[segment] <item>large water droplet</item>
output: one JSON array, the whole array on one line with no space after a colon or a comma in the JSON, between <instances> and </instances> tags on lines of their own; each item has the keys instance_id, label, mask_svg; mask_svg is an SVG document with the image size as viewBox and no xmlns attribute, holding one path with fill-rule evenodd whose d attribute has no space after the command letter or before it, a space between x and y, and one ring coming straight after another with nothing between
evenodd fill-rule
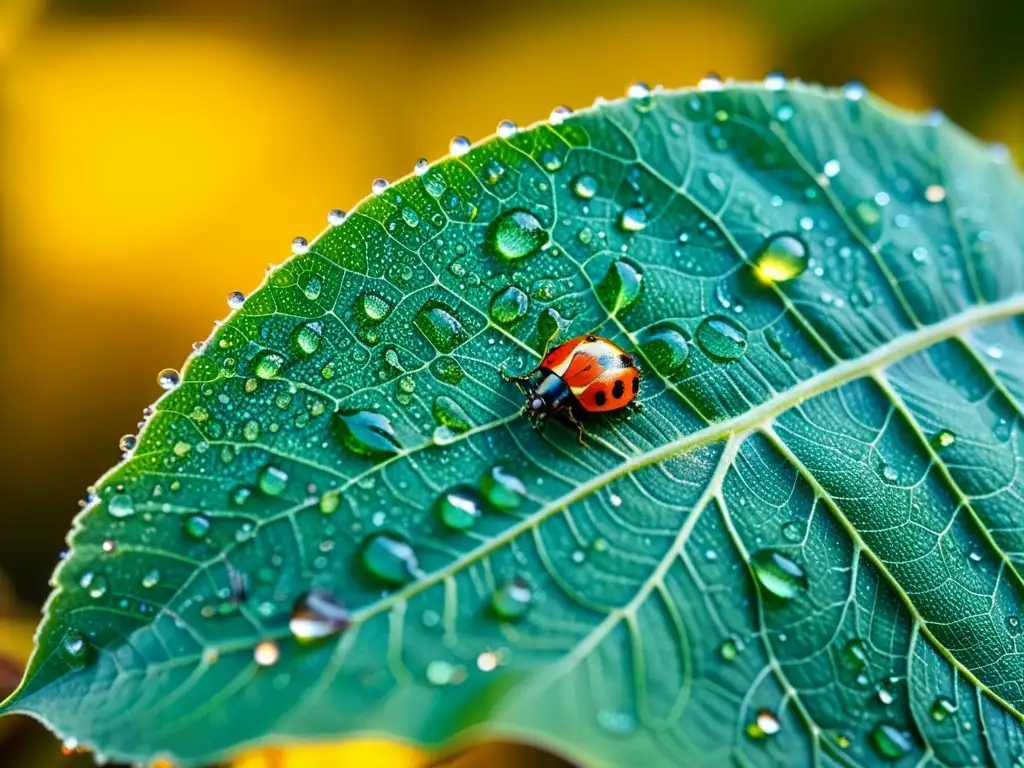
<instances>
[{"instance_id":1,"label":"large water droplet","mask_svg":"<svg viewBox=\"0 0 1024 768\"><path fill-rule=\"evenodd\" d=\"M514 286L509 286L494 294L490 306L490 316L493 321L499 324L506 325L516 322L527 314L529 303L529 299L525 292Z\"/></svg>"},{"instance_id":2,"label":"large water droplet","mask_svg":"<svg viewBox=\"0 0 1024 768\"><path fill-rule=\"evenodd\" d=\"M533 597L532 587L521 577L516 577L506 582L495 591L492 598L492 606L499 617L506 619L518 619L525 615L529 608Z\"/></svg>"},{"instance_id":3,"label":"large water droplet","mask_svg":"<svg viewBox=\"0 0 1024 768\"><path fill-rule=\"evenodd\" d=\"M639 207L630 207L623 210L620 214L618 221L619 226L623 231L632 233L641 231L647 227L647 217L645 211Z\"/></svg>"},{"instance_id":4,"label":"large water droplet","mask_svg":"<svg viewBox=\"0 0 1024 768\"><path fill-rule=\"evenodd\" d=\"M293 608L289 623L290 632L298 641L306 643L322 639L343 632L350 625L350 616L344 604L329 591L322 589L312 589L298 599Z\"/></svg>"},{"instance_id":5,"label":"large water droplet","mask_svg":"<svg viewBox=\"0 0 1024 768\"><path fill-rule=\"evenodd\" d=\"M397 454L402 449L390 420L384 415L369 411L337 411L334 415L333 427L336 438L347 448L356 454L373 457L379 457Z\"/></svg>"},{"instance_id":6,"label":"large water droplet","mask_svg":"<svg viewBox=\"0 0 1024 768\"><path fill-rule=\"evenodd\" d=\"M383 581L393 585L403 584L419 574L418 560L412 547L405 539L394 533L379 532L366 539L361 548L361 559L363 564L372 575Z\"/></svg>"},{"instance_id":7,"label":"large water droplet","mask_svg":"<svg viewBox=\"0 0 1024 768\"><path fill-rule=\"evenodd\" d=\"M267 465L260 473L258 480L258 485L261 491L270 496L278 496L282 494L287 486L289 478L288 474L283 470L273 465Z\"/></svg>"},{"instance_id":8,"label":"large water droplet","mask_svg":"<svg viewBox=\"0 0 1024 768\"><path fill-rule=\"evenodd\" d=\"M321 321L308 321L299 325L295 332L294 340L296 346L301 353L305 355L312 355L317 351L320 345L323 331L323 325Z\"/></svg>"},{"instance_id":9,"label":"large water droplet","mask_svg":"<svg viewBox=\"0 0 1024 768\"><path fill-rule=\"evenodd\" d=\"M132 500L127 494L116 494L109 499L107 503L107 508L110 515L116 518L124 518L133 514L135 510Z\"/></svg>"},{"instance_id":10,"label":"large water droplet","mask_svg":"<svg viewBox=\"0 0 1024 768\"><path fill-rule=\"evenodd\" d=\"M933 720L940 723L956 712L958 708L955 702L949 698L944 696L939 696L934 701L930 709L930 715Z\"/></svg>"},{"instance_id":11,"label":"large water droplet","mask_svg":"<svg viewBox=\"0 0 1024 768\"><path fill-rule=\"evenodd\" d=\"M186 519L183 526L183 530L189 537L199 540L205 539L211 529L211 523L209 519L202 515L192 515Z\"/></svg>"},{"instance_id":12,"label":"large water droplet","mask_svg":"<svg viewBox=\"0 0 1024 768\"><path fill-rule=\"evenodd\" d=\"M573 179L572 184L572 190L575 195L581 199L586 200L592 199L596 194L598 190L598 183L595 177L588 174L581 174Z\"/></svg>"},{"instance_id":13,"label":"large water droplet","mask_svg":"<svg viewBox=\"0 0 1024 768\"><path fill-rule=\"evenodd\" d=\"M495 219L488 234L488 241L494 251L503 258L512 260L526 257L536 252L548 242L549 235L538 218L530 212L522 209L513 209L503 213Z\"/></svg>"},{"instance_id":14,"label":"large water droplet","mask_svg":"<svg viewBox=\"0 0 1024 768\"><path fill-rule=\"evenodd\" d=\"M783 553L773 549L765 549L754 553L749 560L758 584L771 596L782 601L789 601L807 587L807 579L803 568Z\"/></svg>"},{"instance_id":15,"label":"large water droplet","mask_svg":"<svg viewBox=\"0 0 1024 768\"><path fill-rule=\"evenodd\" d=\"M756 274L763 282L780 282L792 279L803 273L808 265L808 256L806 247L800 239L793 235L783 233L771 236L763 242L754 256L753 261Z\"/></svg>"},{"instance_id":16,"label":"large water droplet","mask_svg":"<svg viewBox=\"0 0 1024 768\"><path fill-rule=\"evenodd\" d=\"M689 347L686 338L680 330L674 326L667 324L653 326L641 336L639 340L644 355L653 367L662 375L668 378L682 369L689 355Z\"/></svg>"},{"instance_id":17,"label":"large water droplet","mask_svg":"<svg viewBox=\"0 0 1024 768\"><path fill-rule=\"evenodd\" d=\"M702 351L713 360L720 362L732 362L738 360L744 355L747 345L747 332L733 320L724 316L709 316L700 323L695 332L695 340Z\"/></svg>"},{"instance_id":18,"label":"large water droplet","mask_svg":"<svg viewBox=\"0 0 1024 768\"><path fill-rule=\"evenodd\" d=\"M434 347L442 353L448 353L467 340L468 336L463 326L447 306L435 301L429 301L421 309L414 319L414 324Z\"/></svg>"},{"instance_id":19,"label":"large water droplet","mask_svg":"<svg viewBox=\"0 0 1024 768\"><path fill-rule=\"evenodd\" d=\"M269 351L264 351L257 356L254 362L254 373L258 378L267 380L276 378L279 374L285 363L285 358L281 355L277 353Z\"/></svg>"},{"instance_id":20,"label":"large water droplet","mask_svg":"<svg viewBox=\"0 0 1024 768\"><path fill-rule=\"evenodd\" d=\"M180 375L178 371L170 368L167 368L160 371L158 375L158 385L165 390L172 390L180 384Z\"/></svg>"},{"instance_id":21,"label":"large water droplet","mask_svg":"<svg viewBox=\"0 0 1024 768\"><path fill-rule=\"evenodd\" d=\"M597 295L604 306L613 314L628 309L639 299L642 288L642 271L637 265L626 259L619 259L611 264L606 274L597 287Z\"/></svg>"},{"instance_id":22,"label":"large water droplet","mask_svg":"<svg viewBox=\"0 0 1024 768\"><path fill-rule=\"evenodd\" d=\"M434 417L438 424L446 427L456 433L466 432L471 426L471 420L466 412L459 403L452 398L445 395L441 395L434 399L432 411Z\"/></svg>"},{"instance_id":23,"label":"large water droplet","mask_svg":"<svg viewBox=\"0 0 1024 768\"><path fill-rule=\"evenodd\" d=\"M468 486L458 486L445 492L438 500L436 504L436 512L440 520L448 527L454 530L462 531L470 529L480 516L480 505L475 489Z\"/></svg>"},{"instance_id":24,"label":"large water droplet","mask_svg":"<svg viewBox=\"0 0 1024 768\"><path fill-rule=\"evenodd\" d=\"M360 299L359 308L366 319L372 322L379 322L385 319L391 311L391 307L389 302L383 298L373 293L365 293Z\"/></svg>"},{"instance_id":25,"label":"large water droplet","mask_svg":"<svg viewBox=\"0 0 1024 768\"><path fill-rule=\"evenodd\" d=\"M880 756L887 759L898 759L903 757L914 747L910 734L889 722L882 722L875 726L869 734L869 740L873 747Z\"/></svg>"},{"instance_id":26,"label":"large water droplet","mask_svg":"<svg viewBox=\"0 0 1024 768\"><path fill-rule=\"evenodd\" d=\"M488 502L496 508L505 511L510 511L519 507L526 493L525 485L520 479L511 473L502 465L495 465L486 471L481 480L481 489Z\"/></svg>"}]
</instances>

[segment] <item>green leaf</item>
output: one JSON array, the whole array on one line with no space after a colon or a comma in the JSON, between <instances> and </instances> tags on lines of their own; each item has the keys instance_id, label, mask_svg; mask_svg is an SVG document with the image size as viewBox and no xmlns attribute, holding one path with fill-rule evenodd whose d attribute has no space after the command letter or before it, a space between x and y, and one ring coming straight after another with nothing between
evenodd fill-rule
<instances>
[{"instance_id":1,"label":"green leaf","mask_svg":"<svg viewBox=\"0 0 1024 768\"><path fill-rule=\"evenodd\" d=\"M209 762L247 746L375 732L434 746L464 734L535 740L591 765L748 765L1011 764L1024 753L1024 516L1024 331L1024 186L1010 164L941 119L900 114L853 88L838 94L796 84L718 86L709 80L702 91L643 93L483 143L380 192L275 271L188 361L181 382L158 401L130 456L101 480L73 531L26 680L4 709L30 713L106 756L132 762L166 753L185 763ZM586 445L557 417L536 430L522 414L524 396L500 374L533 368L546 342L599 333L634 354L643 375L639 407L585 417Z\"/></svg>"}]
</instances>

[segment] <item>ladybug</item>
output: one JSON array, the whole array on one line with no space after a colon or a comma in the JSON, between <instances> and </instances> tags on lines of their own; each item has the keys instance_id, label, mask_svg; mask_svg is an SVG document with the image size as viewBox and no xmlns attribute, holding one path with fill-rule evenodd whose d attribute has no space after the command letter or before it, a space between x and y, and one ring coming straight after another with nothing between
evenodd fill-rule
<instances>
[{"instance_id":1,"label":"ladybug","mask_svg":"<svg viewBox=\"0 0 1024 768\"><path fill-rule=\"evenodd\" d=\"M631 403L638 394L640 383L640 373L631 355L606 338L588 334L571 339L550 351L535 369L522 376L506 377L517 384L527 394L526 413L539 420L561 412L579 431L580 442L583 443L583 428L573 410L577 408L585 412L603 412L617 410ZM523 387L538 372L543 374L538 383L527 390Z\"/></svg>"}]
</instances>

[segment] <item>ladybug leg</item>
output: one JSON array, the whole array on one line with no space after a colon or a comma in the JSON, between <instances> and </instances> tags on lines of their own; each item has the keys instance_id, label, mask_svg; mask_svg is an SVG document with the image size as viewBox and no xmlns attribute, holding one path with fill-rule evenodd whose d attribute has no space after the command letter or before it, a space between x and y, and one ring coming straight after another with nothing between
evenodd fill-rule
<instances>
[{"instance_id":1,"label":"ladybug leg","mask_svg":"<svg viewBox=\"0 0 1024 768\"><path fill-rule=\"evenodd\" d=\"M584 430L582 424L572 411L571 408L565 408L563 412L570 423L576 427L578 431L578 437L580 445L586 446L587 444L584 438Z\"/></svg>"}]
</instances>

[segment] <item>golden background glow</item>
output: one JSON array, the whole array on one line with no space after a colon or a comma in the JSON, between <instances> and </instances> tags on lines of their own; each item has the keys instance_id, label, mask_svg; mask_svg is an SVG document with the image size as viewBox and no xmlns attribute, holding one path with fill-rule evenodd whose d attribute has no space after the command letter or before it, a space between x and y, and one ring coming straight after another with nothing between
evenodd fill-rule
<instances>
[{"instance_id":1,"label":"golden background glow","mask_svg":"<svg viewBox=\"0 0 1024 768\"><path fill-rule=\"evenodd\" d=\"M442 2L334 3L299 0L272 4L222 0L67 0L58 3L0 0L0 341L4 371L0 405L0 488L4 490L0 563L22 600L0 596L0 690L10 683L2 672L23 661L48 578L83 489L118 458L117 439L134 429L143 407L157 397L156 371L177 365L226 313L225 294L257 286L268 263L285 260L292 237L316 235L332 207L350 208L368 192L371 178L404 176L418 157L439 158L454 134L481 139L504 117L526 124L545 117L556 104L587 105L598 95L618 96L633 78L669 86L693 85L708 69L739 79L759 79L772 69L834 85L855 77L903 107L940 106L974 132L1024 150L1024 54L999 2L922 2L892 0L656 2ZM360 744L331 755L302 749L258 753L238 761L239 768L297 768L316 765L421 766L426 757L403 746ZM0 765L69 766L55 741L24 721L0 726ZM505 765L528 764L537 757L506 746L499 753ZM474 761L494 765L490 751Z\"/></svg>"}]
</instances>

